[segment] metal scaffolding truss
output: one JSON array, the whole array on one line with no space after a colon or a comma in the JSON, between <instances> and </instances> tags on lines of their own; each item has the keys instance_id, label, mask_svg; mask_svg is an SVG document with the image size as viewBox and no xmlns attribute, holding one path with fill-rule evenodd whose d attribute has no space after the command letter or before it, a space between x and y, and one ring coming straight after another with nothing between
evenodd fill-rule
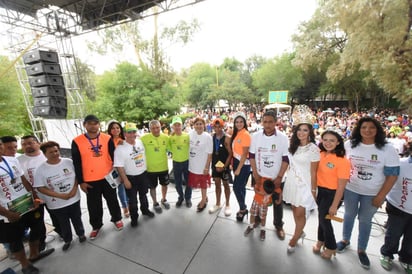
<instances>
[{"instance_id":1,"label":"metal scaffolding truss","mask_svg":"<svg viewBox=\"0 0 412 274\"><path fill-rule=\"evenodd\" d=\"M19 32L8 33L9 43L15 45L9 49L15 57L15 68L21 89L23 93L24 100L34 134L41 140L48 140L47 132L42 118L33 114L33 101L31 89L28 76L25 69L27 65L24 64L22 56L27 52L34 49L38 49L46 51L57 51L59 58L59 63L64 81L64 85L66 92L68 110L67 119L78 120L84 117L84 103L80 88L78 84L80 82L77 67L76 60L73 49L72 41L70 37L59 37L52 35L40 35L30 31L17 33Z\"/></svg>"},{"instance_id":2,"label":"metal scaffolding truss","mask_svg":"<svg viewBox=\"0 0 412 274\"><path fill-rule=\"evenodd\" d=\"M191 5L205 1L204 0L70 0L0 0L0 23L5 23L9 28L0 32L0 39L8 41L9 51L15 56L15 67L34 134L41 140L48 140L44 118L33 116L33 100L28 78L22 58L26 51L37 49L57 51L66 90L68 109L67 119L81 120L84 115L84 103L82 97L78 71L71 37L144 18Z\"/></svg>"},{"instance_id":3,"label":"metal scaffolding truss","mask_svg":"<svg viewBox=\"0 0 412 274\"><path fill-rule=\"evenodd\" d=\"M133 21L198 3L206 0L97 0L45 0L41 1L17 0L0 0L0 22L14 26L32 30L41 33L46 33L61 36L65 36L76 35L109 27L119 24ZM156 10L151 8L156 6Z\"/></svg>"}]
</instances>

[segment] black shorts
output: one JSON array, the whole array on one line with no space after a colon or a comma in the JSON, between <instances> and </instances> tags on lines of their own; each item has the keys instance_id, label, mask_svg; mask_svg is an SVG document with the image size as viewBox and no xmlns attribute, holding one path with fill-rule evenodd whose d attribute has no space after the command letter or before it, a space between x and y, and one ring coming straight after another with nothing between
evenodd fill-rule
<instances>
[{"instance_id":1,"label":"black shorts","mask_svg":"<svg viewBox=\"0 0 412 274\"><path fill-rule=\"evenodd\" d=\"M28 226L30 229L30 234L29 241L32 242L40 239L41 236L42 226L44 226L44 222L43 217L39 209L37 209L25 214L16 222L10 223L6 223L3 221L0 222L0 243L10 243L10 248L11 252L18 252L24 248L23 241L25 230Z\"/></svg>"},{"instance_id":2,"label":"black shorts","mask_svg":"<svg viewBox=\"0 0 412 274\"><path fill-rule=\"evenodd\" d=\"M149 187L150 189L158 187L157 186L159 182L161 184L159 185L165 186L169 184L169 175L168 171L164 171L162 172L147 172L147 173L149 180Z\"/></svg>"}]
</instances>

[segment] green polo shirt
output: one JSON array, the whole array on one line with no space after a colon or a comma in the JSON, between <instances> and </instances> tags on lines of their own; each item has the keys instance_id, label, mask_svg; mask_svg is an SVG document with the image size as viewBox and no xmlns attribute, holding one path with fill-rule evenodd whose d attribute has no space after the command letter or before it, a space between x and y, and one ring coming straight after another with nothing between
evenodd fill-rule
<instances>
[{"instance_id":1,"label":"green polo shirt","mask_svg":"<svg viewBox=\"0 0 412 274\"><path fill-rule=\"evenodd\" d=\"M159 172L168 171L168 164L167 151L168 141L169 137L162 133L157 137L153 136L152 132L141 136L141 140L143 143L145 148L147 167L147 172Z\"/></svg>"},{"instance_id":2,"label":"green polo shirt","mask_svg":"<svg viewBox=\"0 0 412 274\"><path fill-rule=\"evenodd\" d=\"M185 132L181 132L183 133L179 136L175 135L171 135L169 138L169 145L168 150L172 153L173 157L173 161L178 162L183 162L188 160L189 158L189 152L190 142L189 135Z\"/></svg>"}]
</instances>

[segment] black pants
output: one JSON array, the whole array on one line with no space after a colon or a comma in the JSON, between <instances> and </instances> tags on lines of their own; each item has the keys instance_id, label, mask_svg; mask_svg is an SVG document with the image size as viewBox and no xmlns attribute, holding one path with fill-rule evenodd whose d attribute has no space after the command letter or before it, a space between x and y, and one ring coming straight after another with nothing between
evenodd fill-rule
<instances>
[{"instance_id":1,"label":"black pants","mask_svg":"<svg viewBox=\"0 0 412 274\"><path fill-rule=\"evenodd\" d=\"M99 181L95 181L89 184L93 187L88 189L87 198L87 203L89 215L89 220L93 230L102 228L103 223L102 221L103 217L103 212L102 195L105 199L111 216L111 222L115 222L120 221L122 217L118 199L116 189L113 189L105 179Z\"/></svg>"},{"instance_id":2,"label":"black pants","mask_svg":"<svg viewBox=\"0 0 412 274\"><path fill-rule=\"evenodd\" d=\"M326 248L333 250L337 249L336 241L332 224L330 219L326 219L325 216L329 213L329 209L333 202L335 196L336 190L333 190L321 187L318 187L318 192L316 201L318 206L318 234L317 232L318 241L324 242Z\"/></svg>"},{"instance_id":3,"label":"black pants","mask_svg":"<svg viewBox=\"0 0 412 274\"><path fill-rule=\"evenodd\" d=\"M283 227L284 222L283 221L283 202L277 205L275 202L278 198L277 199L277 194L273 194L272 196L273 208L273 225L274 225L276 229L282 229ZM281 188L283 191L284 183L285 182L282 182L281 184Z\"/></svg>"},{"instance_id":4,"label":"black pants","mask_svg":"<svg viewBox=\"0 0 412 274\"><path fill-rule=\"evenodd\" d=\"M126 189L126 194L128 198L128 202L130 215L132 220L137 220L138 216L139 216L138 211L137 191L139 194L139 198L141 205L141 211L144 213L149 210L149 205L148 200L146 195L148 191L149 179L146 172L139 175L133 176L126 175L131 183L132 187L131 189Z\"/></svg>"},{"instance_id":5,"label":"black pants","mask_svg":"<svg viewBox=\"0 0 412 274\"><path fill-rule=\"evenodd\" d=\"M61 235L65 243L72 241L72 236L71 223L72 223L77 235L80 236L84 236L85 233L81 217L80 200L75 203L62 208L56 209L50 209L50 212L58 222L61 231Z\"/></svg>"}]
</instances>

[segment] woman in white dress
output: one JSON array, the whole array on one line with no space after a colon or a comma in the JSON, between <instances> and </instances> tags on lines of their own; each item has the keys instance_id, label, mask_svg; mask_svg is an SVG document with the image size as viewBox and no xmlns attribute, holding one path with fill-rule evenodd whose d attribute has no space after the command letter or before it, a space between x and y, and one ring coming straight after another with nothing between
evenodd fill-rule
<instances>
[{"instance_id":1,"label":"woman in white dress","mask_svg":"<svg viewBox=\"0 0 412 274\"><path fill-rule=\"evenodd\" d=\"M290 253L294 252L299 239L304 239L305 235L303 230L305 226L307 213L311 210L316 208L316 175L318 166L320 159L320 154L319 149L315 143L315 137L313 129L313 117L312 113L306 105L301 105L296 107L292 115L294 128L290 141L289 153L290 151L289 159L290 163L283 191L283 200L287 203L291 204L295 223L295 229L293 237L290 239L287 251Z\"/></svg>"}]
</instances>

